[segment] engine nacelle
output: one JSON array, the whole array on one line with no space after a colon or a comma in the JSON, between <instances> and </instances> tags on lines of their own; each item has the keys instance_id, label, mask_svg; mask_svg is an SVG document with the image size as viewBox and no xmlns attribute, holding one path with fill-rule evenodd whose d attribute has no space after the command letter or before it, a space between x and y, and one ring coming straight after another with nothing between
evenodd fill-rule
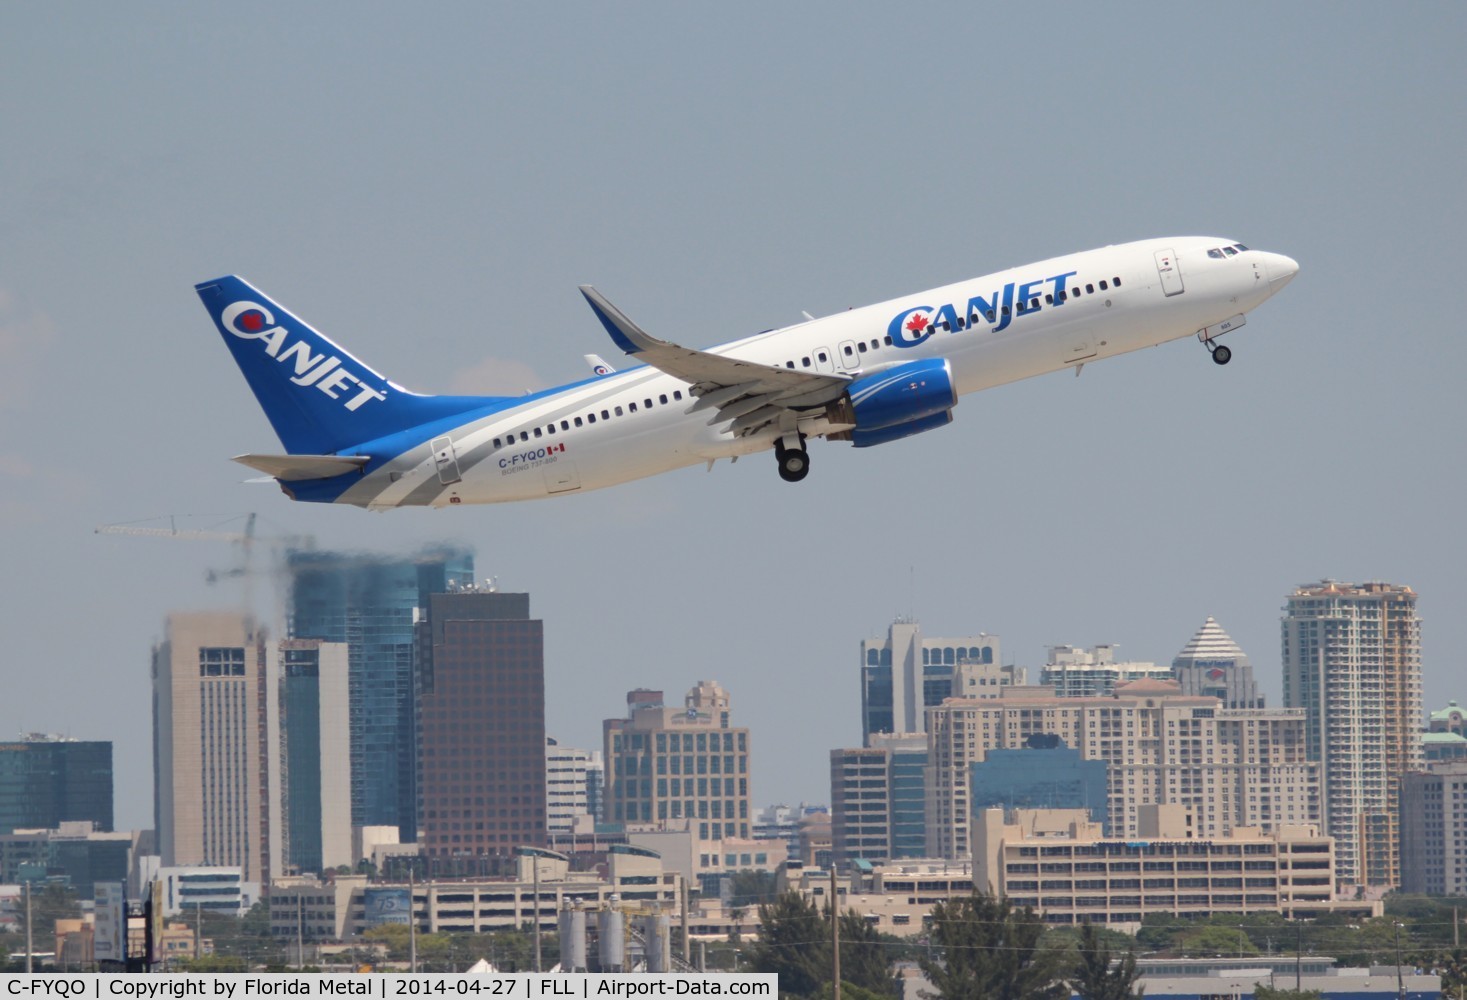
<instances>
[{"instance_id":1,"label":"engine nacelle","mask_svg":"<svg viewBox=\"0 0 1467 1000\"><path fill-rule=\"evenodd\" d=\"M945 425L952 421L952 410L946 410L922 418L871 431L856 429L850 436L855 448L869 447L890 442Z\"/></svg>"},{"instance_id":2,"label":"engine nacelle","mask_svg":"<svg viewBox=\"0 0 1467 1000\"><path fill-rule=\"evenodd\" d=\"M851 440L859 447L867 447L919 433L951 422L950 410L958 400L947 359L928 359L904 364L859 378L852 383L846 396L828 406L827 415L831 422L855 425L851 430L829 435L832 440Z\"/></svg>"}]
</instances>

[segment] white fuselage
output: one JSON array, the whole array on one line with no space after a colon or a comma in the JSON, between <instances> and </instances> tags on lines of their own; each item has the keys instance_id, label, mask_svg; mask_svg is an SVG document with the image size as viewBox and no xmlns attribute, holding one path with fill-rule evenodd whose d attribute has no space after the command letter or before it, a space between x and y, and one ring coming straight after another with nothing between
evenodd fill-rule
<instances>
[{"instance_id":1,"label":"white fuselage","mask_svg":"<svg viewBox=\"0 0 1467 1000\"><path fill-rule=\"evenodd\" d=\"M1265 300L1295 273L1288 258L1238 247L1220 238L1185 237L1125 244L1059 257L833 315L723 345L708 352L774 366L859 376L920 359L947 358L957 391L964 394L1152 346L1230 323ZM777 435L772 431L737 437L713 409L695 409L689 384L652 367L642 367L530 397L525 402L464 424L396 457L340 496L337 501L378 509L409 505L441 506L523 500L598 489L694 464L770 449ZM801 418L799 431L813 437L832 429L821 410ZM1021 297L1038 306L1017 310ZM1226 246L1227 255L1208 256Z\"/></svg>"}]
</instances>

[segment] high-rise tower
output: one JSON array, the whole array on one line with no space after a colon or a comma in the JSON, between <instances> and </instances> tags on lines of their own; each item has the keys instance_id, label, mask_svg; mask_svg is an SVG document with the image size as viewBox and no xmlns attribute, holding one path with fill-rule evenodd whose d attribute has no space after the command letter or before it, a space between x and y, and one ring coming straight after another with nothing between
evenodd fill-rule
<instances>
[{"instance_id":1,"label":"high-rise tower","mask_svg":"<svg viewBox=\"0 0 1467 1000\"><path fill-rule=\"evenodd\" d=\"M1264 708L1264 699L1258 692L1250 659L1210 615L1172 662L1173 671L1185 694L1218 697L1227 708Z\"/></svg>"},{"instance_id":2,"label":"high-rise tower","mask_svg":"<svg viewBox=\"0 0 1467 1000\"><path fill-rule=\"evenodd\" d=\"M1419 735L1423 709L1420 634L1415 593L1408 587L1383 583L1347 584L1328 580L1298 588L1289 596L1282 621L1283 692L1286 705L1305 709L1307 745L1312 758L1321 762L1326 832L1336 839L1338 877L1342 883L1371 886L1400 885L1397 833L1400 777L1408 771L1422 770L1423 757Z\"/></svg>"},{"instance_id":3,"label":"high-rise tower","mask_svg":"<svg viewBox=\"0 0 1467 1000\"><path fill-rule=\"evenodd\" d=\"M269 840L270 818L267 739L267 678L265 637L249 617L236 613L174 613L167 618L166 637L153 651L152 673L154 741L155 828L163 867L200 865L240 867L244 881L268 884L272 871Z\"/></svg>"},{"instance_id":4,"label":"high-rise tower","mask_svg":"<svg viewBox=\"0 0 1467 1000\"><path fill-rule=\"evenodd\" d=\"M418 791L420 839L430 860L441 869L452 858L508 857L520 846L544 847L546 840L546 812L543 623L529 616L529 594L468 591L429 596L426 620L419 627L417 730L419 771Z\"/></svg>"},{"instance_id":5,"label":"high-rise tower","mask_svg":"<svg viewBox=\"0 0 1467 1000\"><path fill-rule=\"evenodd\" d=\"M414 693L415 622L420 619L431 595L473 585L473 556L463 550L440 549L409 557L306 551L291 552L288 563L292 579L289 629L290 637L344 643L349 645L351 788L351 821L354 826L395 825L403 842L416 840Z\"/></svg>"},{"instance_id":6,"label":"high-rise tower","mask_svg":"<svg viewBox=\"0 0 1467 1000\"><path fill-rule=\"evenodd\" d=\"M0 834L7 834L18 828L53 830L68 821L90 821L99 832L113 830L113 746L111 742L77 740L32 733L19 741L0 743Z\"/></svg>"},{"instance_id":7,"label":"high-rise tower","mask_svg":"<svg viewBox=\"0 0 1467 1000\"><path fill-rule=\"evenodd\" d=\"M279 643L280 679L281 780L283 787L284 861L298 872L322 873L343 864L353 865L351 810L348 656L347 645L311 639L289 639Z\"/></svg>"},{"instance_id":8,"label":"high-rise tower","mask_svg":"<svg viewBox=\"0 0 1467 1000\"><path fill-rule=\"evenodd\" d=\"M885 638L870 637L861 643L863 744L873 733L925 733L925 711L948 697L997 697L1001 687L1025 684L1025 671L1001 664L999 637L984 633L956 638L925 638L917 621L903 618L892 623Z\"/></svg>"}]
</instances>

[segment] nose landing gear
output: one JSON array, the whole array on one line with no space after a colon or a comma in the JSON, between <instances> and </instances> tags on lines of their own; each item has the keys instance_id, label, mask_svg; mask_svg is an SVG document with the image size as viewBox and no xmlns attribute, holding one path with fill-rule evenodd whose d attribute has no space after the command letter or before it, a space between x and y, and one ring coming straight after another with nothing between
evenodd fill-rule
<instances>
[{"instance_id":1,"label":"nose landing gear","mask_svg":"<svg viewBox=\"0 0 1467 1000\"><path fill-rule=\"evenodd\" d=\"M1214 345L1209 342L1209 348L1211 352L1214 363L1220 365L1227 365L1231 359L1232 355L1230 348L1225 345Z\"/></svg>"}]
</instances>

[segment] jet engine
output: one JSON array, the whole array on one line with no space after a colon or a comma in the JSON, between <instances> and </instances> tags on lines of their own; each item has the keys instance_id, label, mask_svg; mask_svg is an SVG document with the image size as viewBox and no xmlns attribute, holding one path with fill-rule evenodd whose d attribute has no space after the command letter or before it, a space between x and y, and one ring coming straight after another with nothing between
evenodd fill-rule
<instances>
[{"instance_id":1,"label":"jet engine","mask_svg":"<svg viewBox=\"0 0 1467 1000\"><path fill-rule=\"evenodd\" d=\"M850 440L857 447L868 447L896 440L944 425L951 421L951 410L957 400L948 359L935 358L906 363L869 374L853 381L846 395L828 405L827 416L831 423L853 425L850 429L830 434L830 440Z\"/></svg>"}]
</instances>

